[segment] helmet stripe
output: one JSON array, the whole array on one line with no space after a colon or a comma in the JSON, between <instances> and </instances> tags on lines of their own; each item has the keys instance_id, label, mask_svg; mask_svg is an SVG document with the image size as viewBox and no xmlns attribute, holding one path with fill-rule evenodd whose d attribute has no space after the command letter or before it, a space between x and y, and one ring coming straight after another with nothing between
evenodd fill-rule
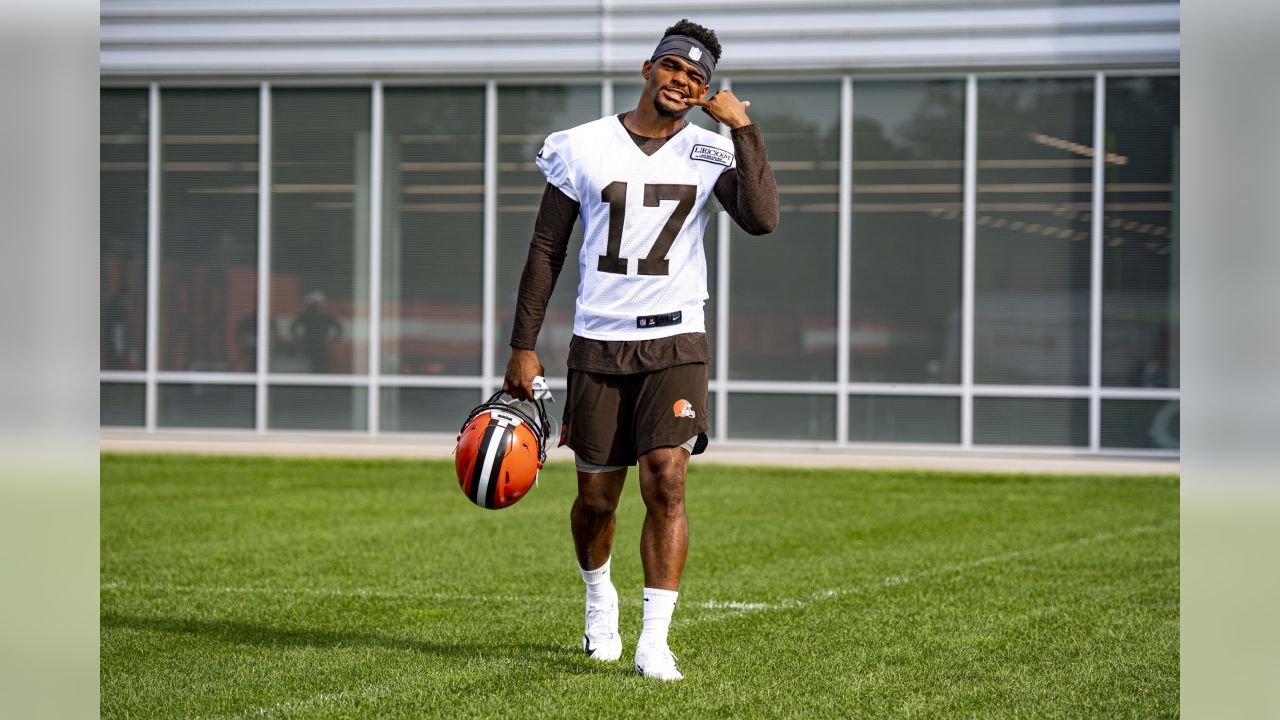
<instances>
[{"instance_id":1,"label":"helmet stripe","mask_svg":"<svg viewBox=\"0 0 1280 720\"><path fill-rule=\"evenodd\" d=\"M479 487L482 477L487 477L485 470L485 462L477 458L477 462L473 464L470 482L468 488L468 496L471 501L476 504L481 504L479 492ZM491 422L483 432L481 440L478 446L478 450L483 451L489 447L489 443L496 427Z\"/></svg>"},{"instance_id":2,"label":"helmet stripe","mask_svg":"<svg viewBox=\"0 0 1280 720\"><path fill-rule=\"evenodd\" d=\"M493 443L497 449L490 477L486 480L487 490L485 501L485 508L495 509L496 492L499 485L506 454L514 436L513 428L507 427L505 422L501 422L502 432L501 436L495 435Z\"/></svg>"},{"instance_id":3,"label":"helmet stripe","mask_svg":"<svg viewBox=\"0 0 1280 720\"><path fill-rule=\"evenodd\" d=\"M501 444L495 441L495 436L500 436L507 424L506 420L499 418L491 419L482 439L480 447L484 453L484 459L483 463L478 464L476 474L473 480L472 494L471 498L474 503L487 507L486 501L489 495L490 479L493 475L493 467L495 462L500 465L502 460L497 459L497 452Z\"/></svg>"}]
</instances>

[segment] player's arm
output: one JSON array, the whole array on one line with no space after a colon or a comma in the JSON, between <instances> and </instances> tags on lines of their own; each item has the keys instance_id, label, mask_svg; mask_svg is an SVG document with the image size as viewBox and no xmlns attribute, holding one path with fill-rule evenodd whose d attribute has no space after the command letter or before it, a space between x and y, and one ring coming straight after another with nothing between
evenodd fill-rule
<instances>
[{"instance_id":1,"label":"player's arm","mask_svg":"<svg viewBox=\"0 0 1280 720\"><path fill-rule=\"evenodd\" d=\"M579 212L579 204L551 184L547 184L544 190L519 288L510 345L512 349L504 380L503 391L519 399L533 399L532 381L535 377L546 374L535 352L536 340L545 317L545 311L566 257L570 234Z\"/></svg>"},{"instance_id":2,"label":"player's arm","mask_svg":"<svg viewBox=\"0 0 1280 720\"><path fill-rule=\"evenodd\" d=\"M745 113L751 102L739 100L730 90L722 90L705 100L686 99L686 103L700 105L704 111L718 122L731 128L730 136L735 149L736 167L721 174L714 188L717 199L738 225L751 235L766 235L776 229L779 219L779 202L775 177L769 163L762 132Z\"/></svg>"},{"instance_id":3,"label":"player's arm","mask_svg":"<svg viewBox=\"0 0 1280 720\"><path fill-rule=\"evenodd\" d=\"M779 221L779 200L775 177L769 164L762 134L757 125L752 124L731 131L737 165L734 169L723 172L717 180L714 190L717 198L733 220L750 235L762 235L770 233L776 228Z\"/></svg>"}]
</instances>

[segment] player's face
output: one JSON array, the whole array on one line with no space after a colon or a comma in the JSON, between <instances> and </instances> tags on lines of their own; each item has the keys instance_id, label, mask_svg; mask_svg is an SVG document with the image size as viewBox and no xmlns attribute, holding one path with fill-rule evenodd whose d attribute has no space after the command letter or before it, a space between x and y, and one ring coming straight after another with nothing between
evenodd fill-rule
<instances>
[{"instance_id":1,"label":"player's face","mask_svg":"<svg viewBox=\"0 0 1280 720\"><path fill-rule=\"evenodd\" d=\"M691 97L700 99L705 96L707 89L706 81L699 69L675 56L668 55L660 58L656 61L646 61L643 69L646 79L645 91L652 99L653 104L658 113L666 117L675 117L683 115L692 107L684 103L684 98Z\"/></svg>"}]
</instances>

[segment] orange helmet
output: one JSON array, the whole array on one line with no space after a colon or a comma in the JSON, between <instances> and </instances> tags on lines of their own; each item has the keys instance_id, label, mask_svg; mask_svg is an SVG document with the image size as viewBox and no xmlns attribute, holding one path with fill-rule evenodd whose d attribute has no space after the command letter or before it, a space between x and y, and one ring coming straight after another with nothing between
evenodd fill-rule
<instances>
[{"instance_id":1,"label":"orange helmet","mask_svg":"<svg viewBox=\"0 0 1280 720\"><path fill-rule=\"evenodd\" d=\"M546 456L546 446L550 432L550 423L542 401L526 402L503 402L501 390L470 413L459 434L455 451L455 469L462 492L476 505L489 509L499 509L511 506L522 498L535 483Z\"/></svg>"}]
</instances>

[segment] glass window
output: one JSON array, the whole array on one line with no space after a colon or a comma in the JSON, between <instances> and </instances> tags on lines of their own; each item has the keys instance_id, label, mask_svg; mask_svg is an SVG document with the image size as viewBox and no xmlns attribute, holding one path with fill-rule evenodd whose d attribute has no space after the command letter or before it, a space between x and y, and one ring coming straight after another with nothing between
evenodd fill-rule
<instances>
[{"instance_id":1,"label":"glass window","mask_svg":"<svg viewBox=\"0 0 1280 720\"><path fill-rule=\"evenodd\" d=\"M368 350L370 163L370 91L366 89L329 89L293 88L272 91L272 159L270 371L279 373L360 374L367 372Z\"/></svg>"},{"instance_id":2,"label":"glass window","mask_svg":"<svg viewBox=\"0 0 1280 720\"><path fill-rule=\"evenodd\" d=\"M732 224L730 303L730 377L736 379L802 380L829 381L836 377L836 320L840 85L833 83L775 82L734 83L736 97L752 102L749 114L761 126L779 188L782 218L776 232L756 238Z\"/></svg>"},{"instance_id":3,"label":"glass window","mask_svg":"<svg viewBox=\"0 0 1280 720\"><path fill-rule=\"evenodd\" d=\"M964 82L951 80L927 82L868 82L854 85L850 362L850 380L865 382L960 383L960 316L963 221Z\"/></svg>"},{"instance_id":4,"label":"glass window","mask_svg":"<svg viewBox=\"0 0 1280 720\"><path fill-rule=\"evenodd\" d=\"M145 386L140 383L113 383L105 382L100 384L100 426L105 427L142 427L145 423Z\"/></svg>"},{"instance_id":5,"label":"glass window","mask_svg":"<svg viewBox=\"0 0 1280 720\"><path fill-rule=\"evenodd\" d=\"M534 162L546 136L599 118L601 106L600 84L589 85L506 86L498 89L498 194L496 326L494 369L497 375L503 375L510 354L509 345L520 278L526 260L534 222L546 181ZM572 334L579 273L578 259L582 243L581 222L575 224L564 265L549 303L537 343L538 355L549 377L566 377L567 371L565 363Z\"/></svg>"},{"instance_id":6,"label":"glass window","mask_svg":"<svg viewBox=\"0 0 1280 720\"><path fill-rule=\"evenodd\" d=\"M166 371L253 372L256 367L259 116L258 90L164 90L161 96L162 158L160 239L159 368Z\"/></svg>"},{"instance_id":7,"label":"glass window","mask_svg":"<svg viewBox=\"0 0 1280 720\"><path fill-rule=\"evenodd\" d=\"M1107 147L1104 204L1102 355L1102 384L1106 386L1175 388L1179 386L1179 276L1178 197L1179 79L1175 77L1108 78L1106 86Z\"/></svg>"},{"instance_id":8,"label":"glass window","mask_svg":"<svg viewBox=\"0 0 1280 720\"><path fill-rule=\"evenodd\" d=\"M1093 82L1089 79L984 80L978 84L978 116L974 355L974 380L980 384L1085 385L1089 382L1089 338L1091 257L1090 226L1093 137Z\"/></svg>"},{"instance_id":9,"label":"glass window","mask_svg":"<svg viewBox=\"0 0 1280 720\"><path fill-rule=\"evenodd\" d=\"M381 392L380 413L381 417L380 430L387 432L421 432L458 433L469 412L481 402L480 389L474 388L382 387Z\"/></svg>"},{"instance_id":10,"label":"glass window","mask_svg":"<svg viewBox=\"0 0 1280 720\"><path fill-rule=\"evenodd\" d=\"M384 99L381 370L385 374L424 375L480 375L482 350L484 155L485 88L386 88Z\"/></svg>"},{"instance_id":11,"label":"glass window","mask_svg":"<svg viewBox=\"0 0 1280 720\"><path fill-rule=\"evenodd\" d=\"M284 430L339 430L362 431L367 429L367 387L273 385L268 388L268 425L271 429Z\"/></svg>"},{"instance_id":12,"label":"glass window","mask_svg":"<svg viewBox=\"0 0 1280 720\"><path fill-rule=\"evenodd\" d=\"M732 439L797 440L834 441L836 437L835 427L836 399L830 395L751 393L731 393L729 399L728 435Z\"/></svg>"},{"instance_id":13,"label":"glass window","mask_svg":"<svg viewBox=\"0 0 1280 720\"><path fill-rule=\"evenodd\" d=\"M143 370L145 366L148 170L148 90L108 89L101 91L100 102L100 369L115 371Z\"/></svg>"},{"instance_id":14,"label":"glass window","mask_svg":"<svg viewBox=\"0 0 1280 720\"><path fill-rule=\"evenodd\" d=\"M1163 400L1103 399L1101 405L1101 446L1107 448L1130 449L1161 449L1176 450L1180 448L1180 403L1176 400Z\"/></svg>"},{"instance_id":15,"label":"glass window","mask_svg":"<svg viewBox=\"0 0 1280 720\"><path fill-rule=\"evenodd\" d=\"M885 395L854 395L849 400L849 440L857 442L897 442L953 444L960 442L960 397L899 396Z\"/></svg>"},{"instance_id":16,"label":"glass window","mask_svg":"<svg viewBox=\"0 0 1280 720\"><path fill-rule=\"evenodd\" d=\"M973 442L978 445L1014 446L1019 445L1048 447L1055 446L1084 447L1088 445L1088 400L1081 398L1039 398L975 397L973 401Z\"/></svg>"},{"instance_id":17,"label":"glass window","mask_svg":"<svg viewBox=\"0 0 1280 720\"><path fill-rule=\"evenodd\" d=\"M161 427L253 429L255 425L255 387L250 385L196 384L160 384L157 390L158 412L157 425Z\"/></svg>"}]
</instances>

